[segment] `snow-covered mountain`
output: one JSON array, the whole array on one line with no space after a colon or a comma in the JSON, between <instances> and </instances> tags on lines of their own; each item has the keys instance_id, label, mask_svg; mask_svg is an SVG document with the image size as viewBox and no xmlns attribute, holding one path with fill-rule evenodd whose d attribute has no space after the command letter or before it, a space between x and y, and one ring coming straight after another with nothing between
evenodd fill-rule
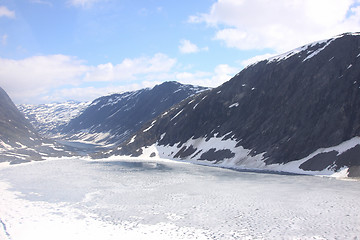
<instances>
[{"instance_id":1,"label":"snow-covered mountain","mask_svg":"<svg viewBox=\"0 0 360 240\"><path fill-rule=\"evenodd\" d=\"M74 118L65 126L61 129L62 137L68 140L82 141L104 145L109 145L122 142L128 139L128 137L141 128L144 124L157 116L172 106L191 96L195 95L209 89L207 88L189 85L185 85L175 82L166 82L152 88L148 88L135 91L118 94L113 94L108 96L104 96L94 100L80 115Z\"/></svg>"},{"instance_id":2,"label":"snow-covered mountain","mask_svg":"<svg viewBox=\"0 0 360 240\"><path fill-rule=\"evenodd\" d=\"M45 139L40 136L30 123L16 107L5 91L0 86L0 158L0 162L7 161L16 162L20 162L34 160L39 160L44 157L57 156L70 156L70 153L62 146L50 140Z\"/></svg>"},{"instance_id":3,"label":"snow-covered mountain","mask_svg":"<svg viewBox=\"0 0 360 240\"><path fill-rule=\"evenodd\" d=\"M205 164L215 164L222 167L260 169L315 174L331 174L349 169L349 176L360 175L360 33L347 33L330 39L306 45L282 55L262 61L247 67L227 82L219 87L187 99L147 124L119 147L98 156L127 155L149 157L159 157L185 160Z\"/></svg>"},{"instance_id":4,"label":"snow-covered mountain","mask_svg":"<svg viewBox=\"0 0 360 240\"><path fill-rule=\"evenodd\" d=\"M23 104L17 105L18 109L25 114L26 118L29 119L32 124L38 131L41 135L50 136L58 133L60 128L78 115L87 108L90 102L67 101L63 103L39 104L40 105Z\"/></svg>"}]
</instances>

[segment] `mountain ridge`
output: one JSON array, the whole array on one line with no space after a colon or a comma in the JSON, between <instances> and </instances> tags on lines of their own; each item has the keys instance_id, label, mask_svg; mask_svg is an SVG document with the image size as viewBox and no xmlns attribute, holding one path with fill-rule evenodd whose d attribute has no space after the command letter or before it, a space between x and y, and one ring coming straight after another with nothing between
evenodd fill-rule
<instances>
[{"instance_id":1,"label":"mountain ridge","mask_svg":"<svg viewBox=\"0 0 360 240\"><path fill-rule=\"evenodd\" d=\"M165 82L152 88L141 89L136 91L126 92L118 94L112 94L95 99L80 115L70 120L68 124L62 127L61 132L64 137L70 140L92 141L99 144L108 145L119 143L128 139L130 135L142 127L142 125L149 121L164 111L188 97L209 89L202 87L182 84L175 82Z\"/></svg>"},{"instance_id":2,"label":"mountain ridge","mask_svg":"<svg viewBox=\"0 0 360 240\"><path fill-rule=\"evenodd\" d=\"M330 39L306 45L297 50L250 65L222 85L208 92L186 100L175 107L168 113L142 129L133 136L132 142L128 141L104 155L157 156L218 164L231 165L237 167L251 167L266 168L270 166L291 164L296 161L304 159L319 149L325 149L337 146L360 135L360 114L357 110L360 106L360 79L360 33L346 33ZM308 164L296 166L298 172L317 171L339 172L343 167L360 166L359 160L355 157L360 155L357 144L346 151L352 151L349 158L344 159L339 152L331 154L331 160L325 165L313 158L307 160ZM227 142L233 147L203 147L213 140L217 142ZM145 154L150 148L154 149L149 155ZM250 164L252 158L256 164ZM218 161L213 160L215 155ZM166 147L172 151L167 151Z\"/></svg>"},{"instance_id":3,"label":"mountain ridge","mask_svg":"<svg viewBox=\"0 0 360 240\"><path fill-rule=\"evenodd\" d=\"M62 126L67 124L71 119L81 114L90 103L91 102L80 102L72 100L60 103L36 104L38 105L30 104L20 104L16 106L26 117L37 130L42 135L51 137L59 133Z\"/></svg>"}]
</instances>

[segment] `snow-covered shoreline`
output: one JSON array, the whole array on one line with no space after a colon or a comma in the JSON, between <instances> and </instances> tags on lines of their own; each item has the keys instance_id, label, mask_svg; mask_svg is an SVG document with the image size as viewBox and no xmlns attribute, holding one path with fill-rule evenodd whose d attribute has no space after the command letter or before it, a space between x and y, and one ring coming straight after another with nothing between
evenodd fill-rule
<instances>
[{"instance_id":1,"label":"snow-covered shoreline","mask_svg":"<svg viewBox=\"0 0 360 240\"><path fill-rule=\"evenodd\" d=\"M244 171L264 172L284 174L291 174L308 175L332 177L340 179L348 178L348 167L343 167L337 171L331 166L319 171L313 171L301 169L300 166L307 161L317 155L323 153L327 153L335 150L339 155L360 144L360 137L355 137L336 146L319 149L304 158L286 163L287 164L265 164L264 153L259 153L254 156L250 156L251 149L245 149L241 146L237 146L238 142L230 138L224 139L228 136L226 135L222 137L215 137L208 139L200 138L202 139L190 139L186 142L182 144L166 145L166 146L156 143L148 147L142 147L142 154L137 158L141 159L158 160L163 159L183 162L187 162L195 164ZM219 151L228 151L234 154L232 156L225 158L221 161L210 161L201 159L199 152L203 153L211 150L212 148L214 152ZM198 149L192 154L183 158L175 157L182 149L191 149L189 148ZM128 158L131 156L113 156L116 157L121 157Z\"/></svg>"}]
</instances>

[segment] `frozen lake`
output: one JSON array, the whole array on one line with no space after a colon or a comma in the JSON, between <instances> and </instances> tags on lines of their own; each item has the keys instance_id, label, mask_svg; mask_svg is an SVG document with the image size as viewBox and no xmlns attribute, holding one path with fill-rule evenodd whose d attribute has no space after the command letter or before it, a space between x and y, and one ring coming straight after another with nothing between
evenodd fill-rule
<instances>
[{"instance_id":1,"label":"frozen lake","mask_svg":"<svg viewBox=\"0 0 360 240\"><path fill-rule=\"evenodd\" d=\"M228 170L168 161L114 160L89 161L84 159L60 159L10 166L0 165L0 239L23 240L36 239L199 239L360 239L360 181L342 181L334 179L308 176L253 173Z\"/></svg>"}]
</instances>

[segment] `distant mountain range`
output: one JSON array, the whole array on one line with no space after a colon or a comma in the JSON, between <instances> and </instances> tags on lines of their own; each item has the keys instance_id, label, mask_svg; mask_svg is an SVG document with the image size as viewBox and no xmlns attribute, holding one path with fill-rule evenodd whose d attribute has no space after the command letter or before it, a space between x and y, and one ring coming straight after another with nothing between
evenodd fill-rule
<instances>
[{"instance_id":1,"label":"distant mountain range","mask_svg":"<svg viewBox=\"0 0 360 240\"><path fill-rule=\"evenodd\" d=\"M108 95L98 98L91 102L79 102L71 101L64 103L58 103L34 105L24 104L17 106L21 110L39 132L42 136L46 136L69 141L78 141L97 144L107 146L120 143L125 140L144 125L148 121L154 118L175 104L176 104L189 97L210 89L202 87L182 84L175 82L166 82L151 88L141 89L141 90Z\"/></svg>"},{"instance_id":2,"label":"distant mountain range","mask_svg":"<svg viewBox=\"0 0 360 240\"><path fill-rule=\"evenodd\" d=\"M40 134L47 136L52 136L58 134L63 126L69 123L69 121L76 117L87 108L90 102L67 101L63 103L55 103L34 105L32 104L23 104L17 105L18 109L25 114L26 117Z\"/></svg>"},{"instance_id":3,"label":"distant mountain range","mask_svg":"<svg viewBox=\"0 0 360 240\"><path fill-rule=\"evenodd\" d=\"M208 89L207 88L189 85L185 85L175 82L166 82L152 88L148 88L135 91L118 94L113 94L108 96L104 96L94 100L81 114L72 119L65 125L61 128L60 132L66 140L79 140L104 145L109 145L118 144L128 139L132 134L138 130L148 121L154 118L172 106L191 96L195 95Z\"/></svg>"},{"instance_id":4,"label":"distant mountain range","mask_svg":"<svg viewBox=\"0 0 360 240\"><path fill-rule=\"evenodd\" d=\"M360 33L347 33L325 40L306 45L286 53L248 66L227 82L214 89L184 85L174 82L167 82L152 88L101 97L90 103L65 103L62 107L46 105L33 107L28 105L19 106L42 135L56 136L63 140L93 143L114 148L96 153L93 157L106 157L115 155L138 156L144 158L160 157L229 168L288 172L308 174L331 174L345 171L351 176L360 176ZM5 113L14 108L13 104L8 104L0 110L4 124L19 119L22 130L8 130L8 126L4 125L0 145L15 144L17 140L6 140L20 136L28 141L43 141L25 118Z\"/></svg>"}]
</instances>

